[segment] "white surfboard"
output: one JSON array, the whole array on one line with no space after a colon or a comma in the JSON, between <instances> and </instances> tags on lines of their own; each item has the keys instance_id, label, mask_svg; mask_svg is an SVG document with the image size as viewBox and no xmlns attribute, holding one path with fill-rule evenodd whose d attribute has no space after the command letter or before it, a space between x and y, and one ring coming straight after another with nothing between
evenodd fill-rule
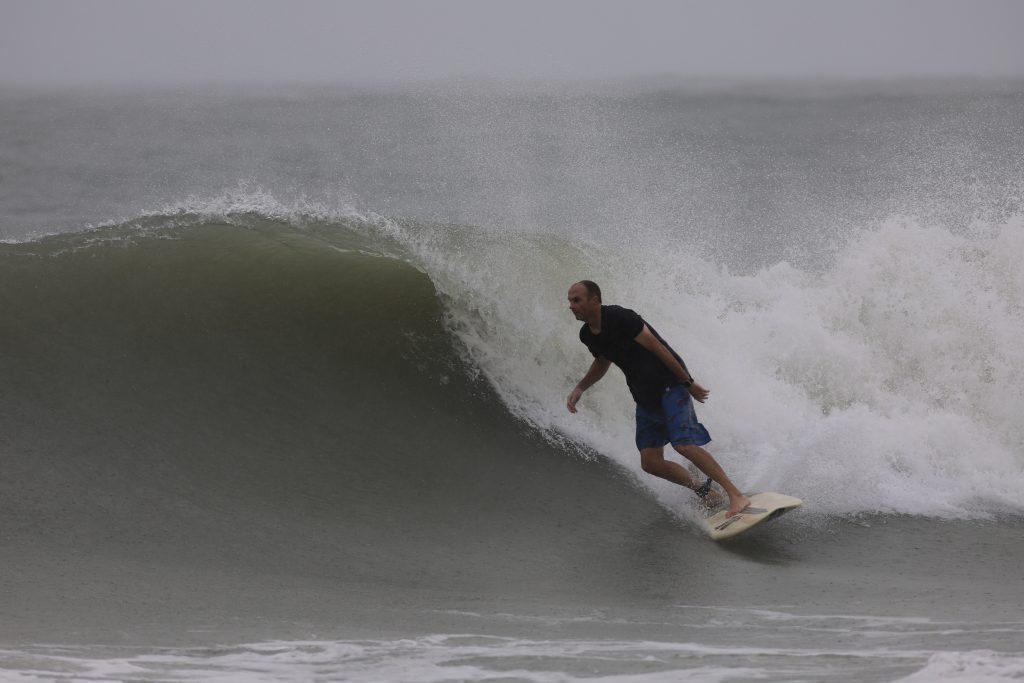
<instances>
[{"instance_id":1,"label":"white surfboard","mask_svg":"<svg viewBox=\"0 0 1024 683\"><path fill-rule=\"evenodd\" d=\"M798 498L774 492L764 492L749 495L751 502L743 511L732 517L726 517L726 509L722 509L706 519L708 530L712 539L717 541L733 537L746 531L762 523L775 518L802 505L802 501Z\"/></svg>"}]
</instances>

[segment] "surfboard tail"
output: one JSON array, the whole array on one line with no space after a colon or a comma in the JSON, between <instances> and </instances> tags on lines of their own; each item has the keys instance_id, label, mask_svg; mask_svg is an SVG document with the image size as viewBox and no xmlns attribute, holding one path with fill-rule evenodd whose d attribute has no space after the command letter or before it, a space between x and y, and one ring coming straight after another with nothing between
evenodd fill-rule
<instances>
[{"instance_id":1,"label":"surfboard tail","mask_svg":"<svg viewBox=\"0 0 1024 683\"><path fill-rule=\"evenodd\" d=\"M753 493L749 496L751 503L739 513L730 517L726 517L727 509L722 509L709 516L706 520L710 536L715 540L721 540L738 535L764 522L772 520L783 514L802 505L802 500L783 494L772 492Z\"/></svg>"}]
</instances>

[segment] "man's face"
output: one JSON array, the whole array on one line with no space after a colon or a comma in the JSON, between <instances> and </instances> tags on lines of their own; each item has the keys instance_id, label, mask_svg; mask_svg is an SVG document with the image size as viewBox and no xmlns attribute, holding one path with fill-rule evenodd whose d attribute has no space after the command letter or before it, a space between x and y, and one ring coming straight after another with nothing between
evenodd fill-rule
<instances>
[{"instance_id":1,"label":"man's face","mask_svg":"<svg viewBox=\"0 0 1024 683\"><path fill-rule=\"evenodd\" d=\"M586 287L580 284L575 284L568 290L568 299L570 309L576 319L582 321L586 320L596 307L600 307L600 303L597 297L589 297Z\"/></svg>"}]
</instances>

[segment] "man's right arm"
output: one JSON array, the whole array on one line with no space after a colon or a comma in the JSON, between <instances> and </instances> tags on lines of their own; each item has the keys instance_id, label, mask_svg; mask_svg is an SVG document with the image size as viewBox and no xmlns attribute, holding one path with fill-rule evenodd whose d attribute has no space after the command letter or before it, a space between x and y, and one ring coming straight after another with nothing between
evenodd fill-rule
<instances>
[{"instance_id":1,"label":"man's right arm","mask_svg":"<svg viewBox=\"0 0 1024 683\"><path fill-rule=\"evenodd\" d=\"M577 413L576 405L582 394L605 375L611 365L611 361L606 358L600 356L595 358L586 374L574 388L567 399L567 407L570 413Z\"/></svg>"}]
</instances>

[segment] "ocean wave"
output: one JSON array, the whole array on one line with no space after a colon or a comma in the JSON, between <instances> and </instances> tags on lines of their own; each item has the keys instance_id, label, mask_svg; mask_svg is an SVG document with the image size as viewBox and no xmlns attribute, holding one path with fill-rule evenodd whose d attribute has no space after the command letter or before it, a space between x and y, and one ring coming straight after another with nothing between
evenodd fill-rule
<instances>
[{"instance_id":1,"label":"ocean wave","mask_svg":"<svg viewBox=\"0 0 1024 683\"><path fill-rule=\"evenodd\" d=\"M491 382L513 413L545 432L568 436L636 471L638 467L632 443L632 404L616 372L585 394L580 415L566 414L562 399L590 363L563 299L569 284L584 277L600 282L607 302L635 308L675 346L701 382L712 389L712 399L697 411L714 436L713 453L746 489L796 492L815 510L828 514L888 513L960 518L985 517L1024 506L1024 435L1019 418L1024 405L1024 356L1020 344L1024 275L1016 255L1024 248L1024 224L1019 217L964 236L899 217L853 235L818 272L802 270L784 263L749 274L735 274L680 245L644 243L610 245L511 235L462 237L418 255L446 302L449 325L472 361ZM668 504L674 487L652 481L652 489Z\"/></svg>"},{"instance_id":2,"label":"ocean wave","mask_svg":"<svg viewBox=\"0 0 1024 683\"><path fill-rule=\"evenodd\" d=\"M257 213L181 221L182 214L173 212L132 221L0 247L0 333L5 351L0 360L0 459L0 508L6 539L13 546L81 548L83 552L203 561L283 571L297 560L343 581L447 584L463 581L463 567L515 562L553 544L550 518L579 525L580 552L587 552L589 538L621 524L620 517L645 504L628 481L552 446L506 411L490 386L467 363L445 323L446 312L429 277L407 259L377 249L391 238L363 237L368 225L331 219L300 224ZM595 515L595 509L616 499L622 503Z\"/></svg>"},{"instance_id":3,"label":"ocean wave","mask_svg":"<svg viewBox=\"0 0 1024 683\"><path fill-rule=\"evenodd\" d=\"M348 415L345 429L365 428L398 387L417 386L400 410L471 426L485 413L490 423L539 435L564 459L599 454L622 471L633 472L664 505L676 506L678 490L640 474L632 440L631 402L616 373L587 393L577 416L564 412L564 396L589 363L563 299L568 284L585 276L602 282L607 301L638 309L677 348L714 397L698 411L716 439L711 449L744 489L786 491L804 497L808 510L829 515L885 513L980 519L1024 507L1024 433L1017 418L1024 406L1024 362L1019 343L1024 274L1014 257L1024 246L1020 217L969 237L901 218L857 234L817 273L783 264L749 274L736 274L677 245L604 243L405 221L314 203L279 204L269 193L245 185L219 196L186 200L125 220L0 247L2 291L8 347L6 403L22 403L22 427L56 411L77 425L97 416L116 423L162 420L207 431L246 430L242 423L309 425L315 441L338 443L326 413ZM423 439L423 420L413 420L411 429L388 435L396 444ZM198 394L219 407L209 419L188 410ZM34 406L22 396L45 397Z\"/></svg>"}]
</instances>

